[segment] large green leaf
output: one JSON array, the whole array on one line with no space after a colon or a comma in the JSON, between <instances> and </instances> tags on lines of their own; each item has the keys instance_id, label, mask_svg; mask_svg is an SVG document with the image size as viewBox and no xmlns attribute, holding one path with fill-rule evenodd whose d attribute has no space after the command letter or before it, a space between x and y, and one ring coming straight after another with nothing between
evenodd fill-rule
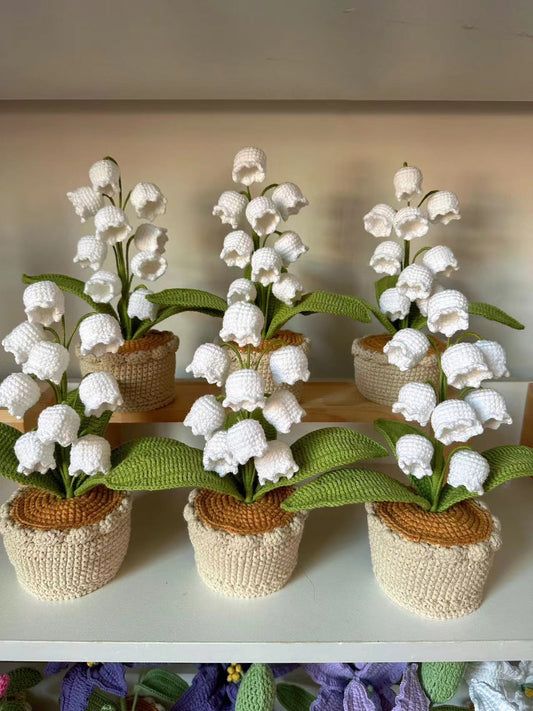
<instances>
[{"instance_id":1,"label":"large green leaf","mask_svg":"<svg viewBox=\"0 0 533 711\"><path fill-rule=\"evenodd\" d=\"M393 335L397 332L396 326L388 319L386 315L382 313L379 309L375 307L364 299L361 300L364 305L390 334Z\"/></svg>"},{"instance_id":2,"label":"large green leaf","mask_svg":"<svg viewBox=\"0 0 533 711\"><path fill-rule=\"evenodd\" d=\"M65 275L49 273L50 274L30 275L23 274L23 283L29 284L41 281L51 281L57 285L63 292L74 295L85 301L91 308L94 312L105 313L118 318L116 312L110 304L100 303L95 302L92 298L84 293L85 282L81 280L71 277Z\"/></svg>"},{"instance_id":3,"label":"large green leaf","mask_svg":"<svg viewBox=\"0 0 533 711\"><path fill-rule=\"evenodd\" d=\"M235 711L273 711L275 700L275 684L272 672L269 666L265 664L252 664L244 676L240 684L235 705Z\"/></svg>"},{"instance_id":4,"label":"large green leaf","mask_svg":"<svg viewBox=\"0 0 533 711\"><path fill-rule=\"evenodd\" d=\"M466 666L465 662L424 662L420 664L419 671L421 683L426 694L432 703L442 703L447 701L454 696L463 678Z\"/></svg>"},{"instance_id":5,"label":"large green leaf","mask_svg":"<svg viewBox=\"0 0 533 711\"><path fill-rule=\"evenodd\" d=\"M279 702L286 711L309 711L311 705L315 700L315 696L310 693L306 690L296 685L285 683L281 683L277 685L276 693Z\"/></svg>"},{"instance_id":6,"label":"large green leaf","mask_svg":"<svg viewBox=\"0 0 533 711\"><path fill-rule=\"evenodd\" d=\"M139 682L134 686L134 693L143 696L149 696L154 698L158 701L168 704L173 704L188 690L188 684L178 674L164 669L151 669L143 675Z\"/></svg>"},{"instance_id":7,"label":"large green leaf","mask_svg":"<svg viewBox=\"0 0 533 711\"><path fill-rule=\"evenodd\" d=\"M27 690L39 684L43 678L41 673L36 669L29 667L19 667L9 672L10 681L9 690L9 694L16 694Z\"/></svg>"},{"instance_id":8,"label":"large green leaf","mask_svg":"<svg viewBox=\"0 0 533 711\"><path fill-rule=\"evenodd\" d=\"M14 445L22 433L16 429L3 423L0 423L0 475L11 480L23 485L29 485L49 491L58 496L62 496L64 492L49 473L44 475L37 473L33 473L27 476L17 472L18 461L14 451Z\"/></svg>"},{"instance_id":9,"label":"large green leaf","mask_svg":"<svg viewBox=\"0 0 533 711\"><path fill-rule=\"evenodd\" d=\"M177 288L173 289L167 289L152 295L148 297L148 301L170 310L175 314L187 311L193 311L203 313L210 315L222 317L227 307L226 301L217 295L202 290L183 288Z\"/></svg>"},{"instance_id":10,"label":"large green leaf","mask_svg":"<svg viewBox=\"0 0 533 711\"><path fill-rule=\"evenodd\" d=\"M379 300L382 294L388 289L395 287L398 279L398 275L386 275L377 280L374 285L376 301L379 305Z\"/></svg>"},{"instance_id":11,"label":"large green leaf","mask_svg":"<svg viewBox=\"0 0 533 711\"><path fill-rule=\"evenodd\" d=\"M469 314L483 317L489 320L495 321L514 329L520 330L524 329L524 325L514 318L502 310L495 306L481 302L469 302Z\"/></svg>"},{"instance_id":12,"label":"large green leaf","mask_svg":"<svg viewBox=\"0 0 533 711\"><path fill-rule=\"evenodd\" d=\"M439 497L437 509L438 512L443 512L462 501L470 499L477 498L478 494L468 491L464 486L456 487L452 487L446 484L442 489Z\"/></svg>"}]
</instances>

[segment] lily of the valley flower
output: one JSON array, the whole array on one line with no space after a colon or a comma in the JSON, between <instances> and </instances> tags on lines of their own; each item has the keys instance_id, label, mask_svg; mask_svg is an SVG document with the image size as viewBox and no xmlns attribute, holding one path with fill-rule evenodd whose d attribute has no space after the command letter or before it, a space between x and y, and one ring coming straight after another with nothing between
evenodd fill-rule
<instances>
[{"instance_id":1,"label":"lily of the valley flower","mask_svg":"<svg viewBox=\"0 0 533 711\"><path fill-rule=\"evenodd\" d=\"M264 181L266 176L266 168L267 158L265 152L259 148L253 147L244 147L238 151L234 158L232 174L232 180L236 183L240 183L246 186L249 186L255 183L260 183Z\"/></svg>"},{"instance_id":2,"label":"lily of the valley flower","mask_svg":"<svg viewBox=\"0 0 533 711\"><path fill-rule=\"evenodd\" d=\"M146 251L135 254L131 260L130 265L132 273L140 279L150 281L156 281L166 272L168 264L165 258L157 252L151 252Z\"/></svg>"},{"instance_id":3,"label":"lily of the valley flower","mask_svg":"<svg viewBox=\"0 0 533 711\"><path fill-rule=\"evenodd\" d=\"M4 379L0 385L0 406L6 408L10 414L20 420L27 411L39 401L41 394L39 386L29 375L22 373L12 373Z\"/></svg>"},{"instance_id":4,"label":"lily of the valley flower","mask_svg":"<svg viewBox=\"0 0 533 711\"><path fill-rule=\"evenodd\" d=\"M135 233L134 240L135 246L138 251L144 251L157 252L162 255L165 251L165 246L168 240L167 229L148 223L142 223L137 229Z\"/></svg>"},{"instance_id":5,"label":"lily of the valley flower","mask_svg":"<svg viewBox=\"0 0 533 711\"><path fill-rule=\"evenodd\" d=\"M109 205L99 210L95 216L95 221L96 237L104 242L108 245L114 245L127 239L132 234L132 228L124 211L115 206Z\"/></svg>"},{"instance_id":6,"label":"lily of the valley flower","mask_svg":"<svg viewBox=\"0 0 533 711\"><path fill-rule=\"evenodd\" d=\"M468 329L469 322L468 301L464 294L456 290L446 289L433 294L429 299L427 303L427 321L428 329L433 333L440 332L449 338L454 335L457 331Z\"/></svg>"},{"instance_id":7,"label":"lily of the valley flower","mask_svg":"<svg viewBox=\"0 0 533 711\"><path fill-rule=\"evenodd\" d=\"M386 204L376 204L363 218L365 232L366 231L376 238L389 237L391 233L396 212L393 208Z\"/></svg>"},{"instance_id":8,"label":"lily of the valley flower","mask_svg":"<svg viewBox=\"0 0 533 711\"><path fill-rule=\"evenodd\" d=\"M283 388L281 388L269 396L263 409L263 415L266 421L270 423L278 432L285 434L289 433L294 424L299 424L305 415L305 412L301 406L293 393Z\"/></svg>"},{"instance_id":9,"label":"lily of the valley flower","mask_svg":"<svg viewBox=\"0 0 533 711\"><path fill-rule=\"evenodd\" d=\"M82 320L79 328L80 346L81 355L86 355L91 354L99 358L106 353L116 353L124 343L119 322L113 316L106 314L94 314Z\"/></svg>"},{"instance_id":10,"label":"lily of the valley flower","mask_svg":"<svg viewBox=\"0 0 533 711\"><path fill-rule=\"evenodd\" d=\"M290 479L299 469L293 458L292 452L288 444L279 440L275 440L268 443L265 453L259 457L255 457L254 462L260 485L264 485L267 482L278 482L280 478L285 478Z\"/></svg>"},{"instance_id":11,"label":"lily of the valley flower","mask_svg":"<svg viewBox=\"0 0 533 711\"><path fill-rule=\"evenodd\" d=\"M439 274L448 278L453 272L458 270L458 263L451 249L450 250L447 246L439 245L432 248L425 253L422 259L423 265L432 272L433 276Z\"/></svg>"},{"instance_id":12,"label":"lily of the valley flower","mask_svg":"<svg viewBox=\"0 0 533 711\"><path fill-rule=\"evenodd\" d=\"M377 246L370 260L370 265L378 274L386 274L392 276L400 273L402 264L402 259L403 255L401 246L397 242L391 241L384 241Z\"/></svg>"},{"instance_id":13,"label":"lily of the valley flower","mask_svg":"<svg viewBox=\"0 0 533 711\"><path fill-rule=\"evenodd\" d=\"M287 305L293 306L295 301L299 300L303 293L304 289L302 284L298 278L294 275L289 273L282 273L278 281L273 284L272 292L275 297Z\"/></svg>"},{"instance_id":14,"label":"lily of the valley flower","mask_svg":"<svg viewBox=\"0 0 533 711\"><path fill-rule=\"evenodd\" d=\"M46 341L42 341L35 344L29 352L27 360L23 363L22 368L23 372L34 376L43 381L49 380L54 384L59 385L62 377L68 366L70 359L69 353L67 349L58 343Z\"/></svg>"},{"instance_id":15,"label":"lily of the valley flower","mask_svg":"<svg viewBox=\"0 0 533 711\"><path fill-rule=\"evenodd\" d=\"M252 237L242 230L237 230L227 234L224 240L223 247L219 257L230 267L236 266L242 269L250 263L251 256L254 250L254 245Z\"/></svg>"},{"instance_id":16,"label":"lily of the valley flower","mask_svg":"<svg viewBox=\"0 0 533 711\"><path fill-rule=\"evenodd\" d=\"M415 434L408 434L399 438L396 444L396 454L399 467L406 475L410 475L419 479L427 476L431 476L433 472L432 465L432 460L434 452L434 448L431 442L425 437Z\"/></svg>"},{"instance_id":17,"label":"lily of the valley flower","mask_svg":"<svg viewBox=\"0 0 533 711\"><path fill-rule=\"evenodd\" d=\"M308 360L306 355L302 348L295 346L285 346L272 352L270 359L270 368L273 380L276 385L283 384L293 385L299 381L307 381L311 375L308 366Z\"/></svg>"},{"instance_id":18,"label":"lily of the valley flower","mask_svg":"<svg viewBox=\"0 0 533 711\"><path fill-rule=\"evenodd\" d=\"M241 347L248 345L252 345L258 347L261 341L261 335L264 324L264 316L261 310L254 304L243 302L237 302L227 308L224 314L220 337L224 342L234 341Z\"/></svg>"},{"instance_id":19,"label":"lily of the valley flower","mask_svg":"<svg viewBox=\"0 0 533 711\"><path fill-rule=\"evenodd\" d=\"M459 208L459 202L457 197L453 192L447 191L439 191L428 198L427 208L429 217L432 221L441 223L447 225L450 221L461 219Z\"/></svg>"},{"instance_id":20,"label":"lily of the valley flower","mask_svg":"<svg viewBox=\"0 0 533 711\"><path fill-rule=\"evenodd\" d=\"M202 396L195 401L184 420L184 425L190 428L195 436L203 436L207 439L223 426L225 421L225 411L223 407L214 395L209 394Z\"/></svg>"},{"instance_id":21,"label":"lily of the valley flower","mask_svg":"<svg viewBox=\"0 0 533 711\"><path fill-rule=\"evenodd\" d=\"M244 465L252 458L263 456L267 450L268 445L263 428L257 420L253 419L245 419L235 424L227 430L227 440L228 448L234 460L240 465Z\"/></svg>"},{"instance_id":22,"label":"lily of the valley flower","mask_svg":"<svg viewBox=\"0 0 533 711\"><path fill-rule=\"evenodd\" d=\"M123 401L118 384L115 378L111 373L101 372L93 372L85 376L80 384L78 393L81 401L85 407L85 415L99 417L106 411L115 411L118 407L123 405Z\"/></svg>"},{"instance_id":23,"label":"lily of the valley flower","mask_svg":"<svg viewBox=\"0 0 533 711\"><path fill-rule=\"evenodd\" d=\"M224 191L220 196L217 203L212 210L213 215L220 218L222 224L228 224L235 230L241 221L247 205L247 200L245 196L236 191Z\"/></svg>"},{"instance_id":24,"label":"lily of the valley flower","mask_svg":"<svg viewBox=\"0 0 533 711\"><path fill-rule=\"evenodd\" d=\"M194 353L192 362L185 368L186 372L191 372L195 378L205 378L208 383L221 387L227 378L230 366L230 358L226 349L211 343L207 343L199 346Z\"/></svg>"},{"instance_id":25,"label":"lily of the valley flower","mask_svg":"<svg viewBox=\"0 0 533 711\"><path fill-rule=\"evenodd\" d=\"M246 218L253 229L259 237L264 237L272 233L276 230L281 218L277 208L273 201L269 198L265 196L253 198L248 204L245 211Z\"/></svg>"},{"instance_id":26,"label":"lily of the valley flower","mask_svg":"<svg viewBox=\"0 0 533 711\"><path fill-rule=\"evenodd\" d=\"M464 486L469 491L480 495L483 494L483 485L490 472L490 467L488 462L481 454L470 449L459 449L452 454L449 461L449 467L448 471L447 482L450 486L455 487Z\"/></svg>"},{"instance_id":27,"label":"lily of the valley flower","mask_svg":"<svg viewBox=\"0 0 533 711\"><path fill-rule=\"evenodd\" d=\"M444 287L434 282L433 287L432 294L428 298L422 299L417 299L415 302L422 316L427 317L427 307L429 299L431 296L444 290Z\"/></svg>"},{"instance_id":28,"label":"lily of the valley flower","mask_svg":"<svg viewBox=\"0 0 533 711\"><path fill-rule=\"evenodd\" d=\"M103 159L94 163L89 170L89 178L93 188L96 192L105 194L112 196L119 191L120 173L119 167L114 161L107 159Z\"/></svg>"},{"instance_id":29,"label":"lily of the valley flower","mask_svg":"<svg viewBox=\"0 0 533 711\"><path fill-rule=\"evenodd\" d=\"M253 281L258 282L264 286L267 286L279 280L281 274L282 264L281 258L273 248L268 247L264 247L257 250L252 254L251 261L252 273L251 277Z\"/></svg>"},{"instance_id":30,"label":"lily of the valley flower","mask_svg":"<svg viewBox=\"0 0 533 711\"><path fill-rule=\"evenodd\" d=\"M42 442L35 431L30 431L17 439L14 446L14 451L18 461L17 472L28 476L34 472L44 474L49 470L55 468L54 447L53 443L46 444Z\"/></svg>"},{"instance_id":31,"label":"lily of the valley flower","mask_svg":"<svg viewBox=\"0 0 533 711\"><path fill-rule=\"evenodd\" d=\"M433 274L429 269L423 266L415 264L409 264L400 274L395 287L411 301L415 301L418 299L427 299L430 295L433 283Z\"/></svg>"},{"instance_id":32,"label":"lily of the valley flower","mask_svg":"<svg viewBox=\"0 0 533 711\"><path fill-rule=\"evenodd\" d=\"M299 234L292 231L284 231L274 243L274 249L280 256L284 266L286 267L297 260L301 255L308 251L308 247L303 242Z\"/></svg>"},{"instance_id":33,"label":"lily of the valley flower","mask_svg":"<svg viewBox=\"0 0 533 711\"><path fill-rule=\"evenodd\" d=\"M105 203L103 196L99 193L89 186L83 186L67 193L67 197L73 206L76 213L83 224L88 219L96 215L98 211L104 207Z\"/></svg>"},{"instance_id":34,"label":"lily of the valley flower","mask_svg":"<svg viewBox=\"0 0 533 711\"><path fill-rule=\"evenodd\" d=\"M483 380L492 379L492 374L486 362L480 349L470 343L458 343L447 348L441 356L441 365L449 384L453 387L460 389L467 387L471 387L478 388Z\"/></svg>"},{"instance_id":35,"label":"lily of the valley flower","mask_svg":"<svg viewBox=\"0 0 533 711\"><path fill-rule=\"evenodd\" d=\"M93 235L88 235L80 238L77 245L77 252L72 262L78 263L81 268L89 268L97 272L102 266L107 256L107 244Z\"/></svg>"},{"instance_id":36,"label":"lily of the valley flower","mask_svg":"<svg viewBox=\"0 0 533 711\"><path fill-rule=\"evenodd\" d=\"M162 193L159 187L153 183L147 182L140 182L131 190L130 200L138 218L147 220L151 222L166 212L167 199Z\"/></svg>"},{"instance_id":37,"label":"lily of the valley flower","mask_svg":"<svg viewBox=\"0 0 533 711\"><path fill-rule=\"evenodd\" d=\"M455 442L465 442L483 432L483 427L476 414L475 410L465 401L453 400L447 400L437 405L432 414L431 419L431 424L436 438L445 445L449 445Z\"/></svg>"},{"instance_id":38,"label":"lily of the valley flower","mask_svg":"<svg viewBox=\"0 0 533 711\"><path fill-rule=\"evenodd\" d=\"M391 339L384 346L383 351L386 355L389 363L396 366L399 370L404 371L409 370L421 362L427 353L430 345L426 336L421 332L415 329L409 328L398 330Z\"/></svg>"},{"instance_id":39,"label":"lily of the valley flower","mask_svg":"<svg viewBox=\"0 0 533 711\"><path fill-rule=\"evenodd\" d=\"M427 426L437 402L436 394L434 389L429 383L411 382L402 386L398 394L398 399L392 406L393 413L401 414L406 421L415 421L423 426Z\"/></svg>"},{"instance_id":40,"label":"lily of the valley flower","mask_svg":"<svg viewBox=\"0 0 533 711\"><path fill-rule=\"evenodd\" d=\"M506 353L503 347L496 341L482 340L477 340L475 346L481 351L486 362L492 373L494 378L508 377L510 374L507 368L506 359Z\"/></svg>"},{"instance_id":41,"label":"lily of the valley flower","mask_svg":"<svg viewBox=\"0 0 533 711\"><path fill-rule=\"evenodd\" d=\"M297 185L293 183L282 183L276 187L272 194L272 200L279 212L285 222L289 216L298 214L303 207L307 206L309 202Z\"/></svg>"},{"instance_id":42,"label":"lily of the valley flower","mask_svg":"<svg viewBox=\"0 0 533 711\"><path fill-rule=\"evenodd\" d=\"M502 395L493 389L484 388L469 392L464 399L475 410L476 414L484 427L491 429L497 429L503 424L512 424L512 419L507 410L507 406L505 400Z\"/></svg>"},{"instance_id":43,"label":"lily of the valley flower","mask_svg":"<svg viewBox=\"0 0 533 711\"><path fill-rule=\"evenodd\" d=\"M27 317L30 322L40 324L47 327L56 322L60 321L64 314L65 308L64 297L63 293L56 284L50 281L41 281L28 285L24 291L23 296L24 309Z\"/></svg>"},{"instance_id":44,"label":"lily of the valley flower","mask_svg":"<svg viewBox=\"0 0 533 711\"><path fill-rule=\"evenodd\" d=\"M37 433L42 442L47 443L56 443L63 447L67 447L77 439L80 426L80 418L76 411L68 405L61 403L46 408L40 413L37 423Z\"/></svg>"},{"instance_id":45,"label":"lily of the valley flower","mask_svg":"<svg viewBox=\"0 0 533 711\"><path fill-rule=\"evenodd\" d=\"M230 473L235 474L238 472L238 464L230 450L228 444L228 432L224 430L220 430L207 440L203 453L203 466L208 471L214 471L220 476L224 476Z\"/></svg>"},{"instance_id":46,"label":"lily of the valley flower","mask_svg":"<svg viewBox=\"0 0 533 711\"><path fill-rule=\"evenodd\" d=\"M228 377L225 384L225 398L222 405L236 411L244 410L252 413L256 408L263 408L265 401L264 393L265 385L262 375L256 370L243 368L231 373Z\"/></svg>"},{"instance_id":47,"label":"lily of the valley flower","mask_svg":"<svg viewBox=\"0 0 533 711\"><path fill-rule=\"evenodd\" d=\"M94 273L85 284L84 289L84 293L90 297L97 303L109 303L120 293L121 287L121 282L119 278L115 273L103 270Z\"/></svg>"},{"instance_id":48,"label":"lily of the valley flower","mask_svg":"<svg viewBox=\"0 0 533 711\"><path fill-rule=\"evenodd\" d=\"M532 706L533 668L533 661L523 661L516 665L509 662L485 662L469 665L466 676L469 695L477 711L531 711Z\"/></svg>"},{"instance_id":49,"label":"lily of the valley flower","mask_svg":"<svg viewBox=\"0 0 533 711\"><path fill-rule=\"evenodd\" d=\"M410 300L396 288L392 287L384 291L379 298L379 307L381 312L388 316L391 321L393 321L405 318L409 312L411 305Z\"/></svg>"},{"instance_id":50,"label":"lily of the valley flower","mask_svg":"<svg viewBox=\"0 0 533 711\"><path fill-rule=\"evenodd\" d=\"M131 293L128 302L127 311L129 318L137 318L141 320L148 320L153 321L156 317L158 312L158 308L157 304L151 303L147 297L154 293L150 290L145 288L138 288Z\"/></svg>"},{"instance_id":51,"label":"lily of the valley flower","mask_svg":"<svg viewBox=\"0 0 533 711\"><path fill-rule=\"evenodd\" d=\"M88 476L93 476L99 474L107 474L111 468L111 448L109 442L104 438L100 436L92 434L88 434L75 441L72 446L70 452L69 475L73 477L82 474Z\"/></svg>"},{"instance_id":52,"label":"lily of the valley flower","mask_svg":"<svg viewBox=\"0 0 533 711\"><path fill-rule=\"evenodd\" d=\"M253 282L245 278L238 278L230 284L227 295L227 302L229 306L239 301L254 303L257 296L257 291Z\"/></svg>"},{"instance_id":53,"label":"lily of the valley flower","mask_svg":"<svg viewBox=\"0 0 533 711\"><path fill-rule=\"evenodd\" d=\"M395 232L398 237L408 241L425 236L429 230L429 221L422 213L420 209L413 207L404 207L397 211L394 220L394 226Z\"/></svg>"},{"instance_id":54,"label":"lily of the valley flower","mask_svg":"<svg viewBox=\"0 0 533 711\"><path fill-rule=\"evenodd\" d=\"M27 360L30 351L35 344L46 339L46 335L43 327L39 324L25 321L14 328L10 333L6 335L2 341L2 345L5 351L13 355L17 364L21 365Z\"/></svg>"},{"instance_id":55,"label":"lily of the valley flower","mask_svg":"<svg viewBox=\"0 0 533 711\"><path fill-rule=\"evenodd\" d=\"M423 178L421 170L414 166L404 166L395 173L393 180L395 194L398 201L411 199L422 192L422 182Z\"/></svg>"}]
</instances>

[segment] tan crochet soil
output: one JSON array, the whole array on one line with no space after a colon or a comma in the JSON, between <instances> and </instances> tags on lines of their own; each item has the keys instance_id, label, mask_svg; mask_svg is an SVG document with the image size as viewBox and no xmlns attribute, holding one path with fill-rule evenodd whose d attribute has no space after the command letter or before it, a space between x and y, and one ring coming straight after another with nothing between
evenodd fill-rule
<instances>
[{"instance_id":1,"label":"tan crochet soil","mask_svg":"<svg viewBox=\"0 0 533 711\"><path fill-rule=\"evenodd\" d=\"M97 523L102 520L117 507L123 499L123 493L110 490L103 486L97 486L84 495L79 497L68 499L61 499L46 491L31 487L24 488L11 504L10 516L17 523L32 529L62 531L74 528L78 528Z\"/></svg>"},{"instance_id":2,"label":"tan crochet soil","mask_svg":"<svg viewBox=\"0 0 533 711\"><path fill-rule=\"evenodd\" d=\"M388 334L374 334L362 338L360 342L362 346L372 351L382 353L384 347L388 341L390 341L392 336ZM438 340L438 348L441 353L445 350L445 344ZM434 352L435 350L432 344L429 352Z\"/></svg>"},{"instance_id":3,"label":"tan crochet soil","mask_svg":"<svg viewBox=\"0 0 533 711\"><path fill-rule=\"evenodd\" d=\"M168 331L157 331L150 331L144 336L138 339L125 341L123 345L119 349L118 353L123 354L131 353L153 349L164 345L173 339L174 335Z\"/></svg>"},{"instance_id":4,"label":"tan crochet soil","mask_svg":"<svg viewBox=\"0 0 533 711\"><path fill-rule=\"evenodd\" d=\"M215 529L238 535L245 535L266 533L287 525L292 520L294 515L281 509L280 504L293 492L293 487L281 487L268 493L256 503L248 504L238 501L231 496L206 490L199 491L194 503L196 512L202 522L208 524Z\"/></svg>"},{"instance_id":5,"label":"tan crochet soil","mask_svg":"<svg viewBox=\"0 0 533 711\"><path fill-rule=\"evenodd\" d=\"M492 517L488 510L479 506L474 501L464 501L441 513L433 513L425 511L416 505L396 502L390 502L378 503L374 505L375 513L392 529L410 541L428 543L445 547L462 546L478 543L486 540L491 536L493 527Z\"/></svg>"},{"instance_id":6,"label":"tan crochet soil","mask_svg":"<svg viewBox=\"0 0 533 711\"><path fill-rule=\"evenodd\" d=\"M257 352L271 352L281 347L290 345L297 346L303 345L306 339L303 334L294 332L289 330L280 330L274 338L263 340L258 347L252 347L252 351ZM245 354L248 350L248 346L246 346L238 349Z\"/></svg>"}]
</instances>

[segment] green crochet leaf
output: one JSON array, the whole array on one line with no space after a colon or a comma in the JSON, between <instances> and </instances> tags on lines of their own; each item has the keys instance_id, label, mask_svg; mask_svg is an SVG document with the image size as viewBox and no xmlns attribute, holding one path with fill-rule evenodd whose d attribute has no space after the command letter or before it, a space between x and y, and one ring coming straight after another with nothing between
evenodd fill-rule
<instances>
[{"instance_id":1,"label":"green crochet leaf","mask_svg":"<svg viewBox=\"0 0 533 711\"><path fill-rule=\"evenodd\" d=\"M397 275L388 275L383 277L376 281L374 286L375 292L376 301L379 305L379 300L384 291L391 288L395 287L398 279Z\"/></svg>"},{"instance_id":2,"label":"green crochet leaf","mask_svg":"<svg viewBox=\"0 0 533 711\"><path fill-rule=\"evenodd\" d=\"M366 323L370 322L371 317L363 301L359 298L320 290L304 295L298 303L292 307L282 304L275 310L266 334L266 338L273 338L277 333L290 319L299 314L307 315L317 313L323 313L345 317Z\"/></svg>"},{"instance_id":3,"label":"green crochet leaf","mask_svg":"<svg viewBox=\"0 0 533 711\"><path fill-rule=\"evenodd\" d=\"M456 487L452 487L446 484L441 491L437 507L437 512L443 512L462 501L470 499L477 498L478 494L468 491L464 486Z\"/></svg>"},{"instance_id":4,"label":"green crochet leaf","mask_svg":"<svg viewBox=\"0 0 533 711\"><path fill-rule=\"evenodd\" d=\"M147 297L149 301L161 307L167 308L172 311L168 316L186 311L193 311L203 313L214 316L222 317L227 307L227 302L217 295L198 289L177 288L175 289L167 289Z\"/></svg>"},{"instance_id":5,"label":"green crochet leaf","mask_svg":"<svg viewBox=\"0 0 533 711\"><path fill-rule=\"evenodd\" d=\"M413 503L428 511L430 507L429 502L414 491L383 473L364 469L344 469L327 473L300 487L282 503L282 508L291 512L327 507L333 507L351 504L387 501Z\"/></svg>"},{"instance_id":6,"label":"green crochet leaf","mask_svg":"<svg viewBox=\"0 0 533 711\"><path fill-rule=\"evenodd\" d=\"M76 388L68 393L65 402L75 410L80 417L81 422L79 432L85 434L91 434L100 436L104 436L108 425L112 415L112 411L106 411L98 418L93 416L87 417L84 413L85 408L78 396L79 388Z\"/></svg>"},{"instance_id":7,"label":"green crochet leaf","mask_svg":"<svg viewBox=\"0 0 533 711\"><path fill-rule=\"evenodd\" d=\"M421 330L426 327L427 323L427 317L422 315L420 312L413 319L411 323L410 327L419 330Z\"/></svg>"},{"instance_id":8,"label":"green crochet leaf","mask_svg":"<svg viewBox=\"0 0 533 711\"><path fill-rule=\"evenodd\" d=\"M274 678L271 670L269 666L265 664L252 664L244 676L240 684L235 705L235 711L273 711L276 695Z\"/></svg>"},{"instance_id":9,"label":"green crochet leaf","mask_svg":"<svg viewBox=\"0 0 533 711\"><path fill-rule=\"evenodd\" d=\"M9 692L11 694L16 694L27 690L35 686L41 682L43 677L39 671L30 667L19 667L9 672L10 681Z\"/></svg>"},{"instance_id":10,"label":"green crochet leaf","mask_svg":"<svg viewBox=\"0 0 533 711\"><path fill-rule=\"evenodd\" d=\"M495 321L514 329L520 330L524 330L524 325L514 318L502 310L495 306L481 302L469 302L469 314L483 317L489 320Z\"/></svg>"},{"instance_id":11,"label":"green crochet leaf","mask_svg":"<svg viewBox=\"0 0 533 711\"><path fill-rule=\"evenodd\" d=\"M363 299L360 299L364 305L390 334L393 335L397 332L397 329L393 323L377 308L367 301Z\"/></svg>"},{"instance_id":12,"label":"green crochet leaf","mask_svg":"<svg viewBox=\"0 0 533 711\"><path fill-rule=\"evenodd\" d=\"M442 703L454 696L463 678L466 666L465 662L425 662L420 664L419 669L420 678L424 691L432 703Z\"/></svg>"},{"instance_id":13,"label":"green crochet leaf","mask_svg":"<svg viewBox=\"0 0 533 711\"><path fill-rule=\"evenodd\" d=\"M281 704L286 711L309 711L311 705L315 700L315 696L314 696L306 690L293 684L281 683L277 687L276 692L279 703Z\"/></svg>"},{"instance_id":14,"label":"green crochet leaf","mask_svg":"<svg viewBox=\"0 0 533 711\"><path fill-rule=\"evenodd\" d=\"M140 680L134 687L134 693L144 696L149 696L154 698L158 701L168 704L173 704L188 690L188 684L178 674L162 669L152 669L145 673Z\"/></svg>"},{"instance_id":15,"label":"green crochet leaf","mask_svg":"<svg viewBox=\"0 0 533 711\"><path fill-rule=\"evenodd\" d=\"M41 281L52 281L65 293L74 295L85 301L90 306L92 311L100 313L106 313L118 319L116 312L110 304L100 303L93 301L93 299L84 293L85 282L75 278L64 275L49 273L51 274L29 275L23 274L23 283L30 284Z\"/></svg>"},{"instance_id":16,"label":"green crochet leaf","mask_svg":"<svg viewBox=\"0 0 533 711\"><path fill-rule=\"evenodd\" d=\"M7 699L8 700L0 701L0 711L27 711L28 706L26 704L23 700Z\"/></svg>"},{"instance_id":17,"label":"green crochet leaf","mask_svg":"<svg viewBox=\"0 0 533 711\"><path fill-rule=\"evenodd\" d=\"M118 711L118 705L110 699L110 697L99 689L95 689L90 696L86 711Z\"/></svg>"},{"instance_id":18,"label":"green crochet leaf","mask_svg":"<svg viewBox=\"0 0 533 711\"><path fill-rule=\"evenodd\" d=\"M8 479L23 485L29 485L49 491L58 496L62 496L64 492L49 473L44 475L37 473L33 473L28 476L17 472L18 461L14 451L14 447L15 443L22 434L19 430L0 422L0 475Z\"/></svg>"},{"instance_id":19,"label":"green crochet leaf","mask_svg":"<svg viewBox=\"0 0 533 711\"><path fill-rule=\"evenodd\" d=\"M432 706L432 711L469 711L469 709L465 707L453 705L440 705L438 706Z\"/></svg>"}]
</instances>

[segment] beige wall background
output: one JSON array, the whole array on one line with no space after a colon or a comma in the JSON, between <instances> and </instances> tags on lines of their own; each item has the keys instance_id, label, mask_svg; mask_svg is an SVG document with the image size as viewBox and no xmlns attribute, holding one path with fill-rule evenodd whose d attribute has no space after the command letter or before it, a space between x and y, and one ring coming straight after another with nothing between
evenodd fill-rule
<instances>
[{"instance_id":1,"label":"beige wall background","mask_svg":"<svg viewBox=\"0 0 533 711\"><path fill-rule=\"evenodd\" d=\"M362 229L362 216L374 203L393 200L392 175L404 160L423 169L426 187L455 190L461 201L463 219L446 228L439 226L431 231L430 244L446 243L456 252L461 268L452 282L472 299L499 304L527 325L526 332L517 332L477 319L473 327L507 345L514 379L533 379L531 332L533 325L531 289L533 265L533 108L523 104L406 104L308 103L50 102L0 103L0 332L2 336L23 319L21 273L61 272L84 278L85 273L72 263L77 239L89 230L76 217L64 193L88 182L87 169L98 158L111 153L120 163L127 186L144 179L158 183L168 198L168 211L160 224L169 228L168 273L155 285L160 289L174 286L206 288L222 295L238 271L228 269L218 256L226 230L210 212L220 192L231 187L231 166L234 153L243 145L259 145L268 153L268 182L297 181L311 202L309 207L289 223L310 246L310 252L299 261L296 269L307 290L325 288L372 298L374 273L366 264L377 242ZM378 329L374 323L370 326L319 315L295 319L292 327L303 330L313 339L313 377L350 377L352 367L349 347L354 337ZM180 377L196 346L217 334L217 321L199 315L186 313L166 322L181 337L177 372ZM83 312L80 302L69 299L69 322ZM9 356L0 354L0 372L4 375L15 367Z\"/></svg>"}]
</instances>

